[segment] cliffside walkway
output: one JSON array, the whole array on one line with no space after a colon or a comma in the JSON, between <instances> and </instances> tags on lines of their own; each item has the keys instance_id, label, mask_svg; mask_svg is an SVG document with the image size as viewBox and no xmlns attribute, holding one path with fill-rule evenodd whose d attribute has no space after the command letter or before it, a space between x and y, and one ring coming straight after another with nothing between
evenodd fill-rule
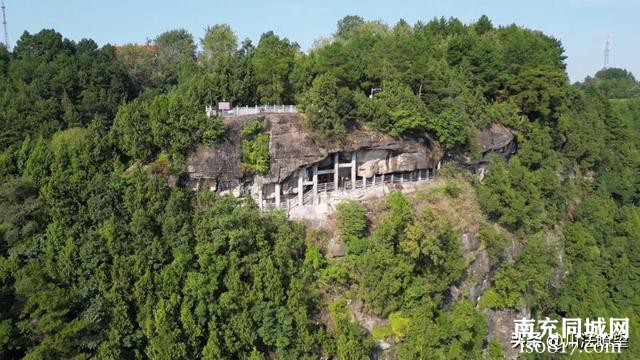
<instances>
[{"instance_id":1,"label":"cliffside walkway","mask_svg":"<svg viewBox=\"0 0 640 360\"><path fill-rule=\"evenodd\" d=\"M428 181L432 180L435 175L435 171L427 169L414 170L414 171L373 176L373 177L357 179L354 181L345 181L337 190L333 182L319 183L316 188L309 189L303 192L301 205L297 197L282 199L278 207L276 201L262 200L261 209L265 211L273 210L277 209L290 210L298 206L313 205L320 203L320 195L341 191L347 192L357 189L367 189L381 186L414 182ZM314 198L314 193L317 194Z\"/></svg>"},{"instance_id":2,"label":"cliffside walkway","mask_svg":"<svg viewBox=\"0 0 640 360\"><path fill-rule=\"evenodd\" d=\"M251 107L247 106L242 107L236 107L230 110L224 110L220 111L219 116L226 117L230 117L248 115L254 115L262 113L298 113L298 108L294 105L259 105ZM216 116L216 111L213 107L207 106L205 110L208 117Z\"/></svg>"}]
</instances>

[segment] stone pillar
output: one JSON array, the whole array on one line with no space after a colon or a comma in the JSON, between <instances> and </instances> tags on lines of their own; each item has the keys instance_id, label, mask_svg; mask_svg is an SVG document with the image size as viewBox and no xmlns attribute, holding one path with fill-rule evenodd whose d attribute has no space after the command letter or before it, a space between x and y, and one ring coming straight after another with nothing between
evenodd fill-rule
<instances>
[{"instance_id":1,"label":"stone pillar","mask_svg":"<svg viewBox=\"0 0 640 360\"><path fill-rule=\"evenodd\" d=\"M366 183L367 179L364 175L362 178L363 184L363 189L366 189L366 185L367 187Z\"/></svg>"},{"instance_id":2,"label":"stone pillar","mask_svg":"<svg viewBox=\"0 0 640 360\"><path fill-rule=\"evenodd\" d=\"M279 209L281 205L280 203L281 199L281 187L279 183L276 183L275 186L275 196L276 208Z\"/></svg>"},{"instance_id":3,"label":"stone pillar","mask_svg":"<svg viewBox=\"0 0 640 360\"><path fill-rule=\"evenodd\" d=\"M421 181L422 179L422 169L418 169L418 181Z\"/></svg>"},{"instance_id":4,"label":"stone pillar","mask_svg":"<svg viewBox=\"0 0 640 360\"><path fill-rule=\"evenodd\" d=\"M356 158L356 151L354 151L353 153L352 151L351 164L351 170L352 188L355 189L356 187L357 165Z\"/></svg>"},{"instance_id":5,"label":"stone pillar","mask_svg":"<svg viewBox=\"0 0 640 360\"><path fill-rule=\"evenodd\" d=\"M298 183L298 203L299 207L304 205L303 201L304 191L303 182L304 180L303 175L306 170L302 169L304 170L299 170Z\"/></svg>"},{"instance_id":6,"label":"stone pillar","mask_svg":"<svg viewBox=\"0 0 640 360\"><path fill-rule=\"evenodd\" d=\"M258 195L259 209L262 210L263 210L263 189L264 185L261 184L259 187Z\"/></svg>"},{"instance_id":7,"label":"stone pillar","mask_svg":"<svg viewBox=\"0 0 640 360\"><path fill-rule=\"evenodd\" d=\"M318 204L318 168L317 164L313 164L313 200L314 204Z\"/></svg>"},{"instance_id":8,"label":"stone pillar","mask_svg":"<svg viewBox=\"0 0 640 360\"><path fill-rule=\"evenodd\" d=\"M376 175L374 171L372 181L372 187L374 187L376 183Z\"/></svg>"},{"instance_id":9,"label":"stone pillar","mask_svg":"<svg viewBox=\"0 0 640 360\"><path fill-rule=\"evenodd\" d=\"M337 191L339 186L339 153L335 153L334 156L334 191Z\"/></svg>"}]
</instances>

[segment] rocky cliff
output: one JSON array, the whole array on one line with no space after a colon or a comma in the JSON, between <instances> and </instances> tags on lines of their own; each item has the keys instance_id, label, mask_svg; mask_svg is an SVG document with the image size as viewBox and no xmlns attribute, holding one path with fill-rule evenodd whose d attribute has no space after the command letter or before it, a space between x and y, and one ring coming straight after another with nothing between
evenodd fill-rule
<instances>
[{"instance_id":1,"label":"rocky cliff","mask_svg":"<svg viewBox=\"0 0 640 360\"><path fill-rule=\"evenodd\" d=\"M412 170L418 168L434 168L442 156L442 151L438 143L427 135L417 139L393 137L364 127L351 132L341 141L327 140L306 127L301 114L266 114L258 116L254 115L226 118L227 134L221 144L215 147L201 146L188 158L187 166L190 182L206 181L218 183L225 182L242 182L244 174L240 164L242 140L240 135L242 128L247 121L257 118L261 120L270 137L269 147L271 163L270 172L263 178L268 182L282 182L295 171L310 164L323 160L332 153L358 151L363 158L359 163L360 170L367 174L373 171L380 173ZM376 150L384 152L384 163L379 162L380 158L372 156Z\"/></svg>"},{"instance_id":2,"label":"rocky cliff","mask_svg":"<svg viewBox=\"0 0 640 360\"><path fill-rule=\"evenodd\" d=\"M508 128L502 125L497 123L493 123L490 127L486 129L481 132L478 140L482 153L494 150L498 150L506 147L514 141L514 132Z\"/></svg>"}]
</instances>

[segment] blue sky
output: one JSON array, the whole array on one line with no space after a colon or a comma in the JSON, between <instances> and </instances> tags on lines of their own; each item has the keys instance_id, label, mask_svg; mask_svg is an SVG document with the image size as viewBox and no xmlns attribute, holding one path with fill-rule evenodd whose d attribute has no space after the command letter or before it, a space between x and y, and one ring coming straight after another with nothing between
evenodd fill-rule
<instances>
[{"instance_id":1,"label":"blue sky","mask_svg":"<svg viewBox=\"0 0 640 360\"><path fill-rule=\"evenodd\" d=\"M186 28L198 39L203 36L205 26L220 23L229 23L241 38L248 37L256 41L263 32L270 30L298 42L305 51L319 36L328 36L334 31L337 20L348 14L356 14L368 19L380 19L392 25L401 17L411 23L419 20L427 21L435 17L457 17L466 23L474 21L483 14L488 15L495 25L507 25L513 23L542 31L562 40L568 58L568 71L572 81L578 81L600 69L603 62L604 41L608 33L612 37L610 65L629 69L640 78L640 0L547 0L527 1L467 0L449 1L443 0L371 1L326 0L322 1L252 0L217 1L211 0L127 0L98 1L94 0L6 0L10 42L14 44L24 30L36 32L43 28L54 28L70 39L92 38L100 44L142 43L167 29Z\"/></svg>"}]
</instances>

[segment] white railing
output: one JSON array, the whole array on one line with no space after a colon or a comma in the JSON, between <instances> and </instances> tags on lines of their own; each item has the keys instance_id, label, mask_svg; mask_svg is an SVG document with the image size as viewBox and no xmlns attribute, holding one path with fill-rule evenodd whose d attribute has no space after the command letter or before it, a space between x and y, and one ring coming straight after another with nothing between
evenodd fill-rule
<instances>
[{"instance_id":1,"label":"white railing","mask_svg":"<svg viewBox=\"0 0 640 360\"><path fill-rule=\"evenodd\" d=\"M409 172L380 175L364 179L357 179L355 183L355 189L375 187L387 184L422 181L427 181L432 179L436 174L436 170L430 169L422 169ZM295 197L286 199L281 199L280 208L285 210L289 210L299 205L299 199L296 195ZM332 192L336 190L333 182L319 183L317 188L318 196L322 193ZM303 205L308 205L313 203L314 192L312 187L303 192ZM263 200L262 210L267 211L276 209L276 204L274 200ZM354 190L353 183L351 180L345 180L341 187L337 190Z\"/></svg>"},{"instance_id":2,"label":"white railing","mask_svg":"<svg viewBox=\"0 0 640 360\"><path fill-rule=\"evenodd\" d=\"M335 191L334 190L335 186L334 187L334 182L329 182L325 183L319 183L318 186L318 193Z\"/></svg>"},{"instance_id":3,"label":"white railing","mask_svg":"<svg viewBox=\"0 0 640 360\"><path fill-rule=\"evenodd\" d=\"M303 193L303 203L304 205L309 204L312 202L313 198L313 189L309 189Z\"/></svg>"},{"instance_id":4,"label":"white railing","mask_svg":"<svg viewBox=\"0 0 640 360\"><path fill-rule=\"evenodd\" d=\"M266 200L263 200L263 201L260 208L264 211L276 210L276 206L275 202Z\"/></svg>"},{"instance_id":5,"label":"white railing","mask_svg":"<svg viewBox=\"0 0 640 360\"><path fill-rule=\"evenodd\" d=\"M247 115L253 115L263 113L296 113L299 111L295 105L260 105L251 107L249 106L244 106L236 107L230 110L221 110L218 115L224 117L229 117ZM216 111L211 108L212 107L207 107L206 110L207 116L211 117L216 115Z\"/></svg>"}]
</instances>

